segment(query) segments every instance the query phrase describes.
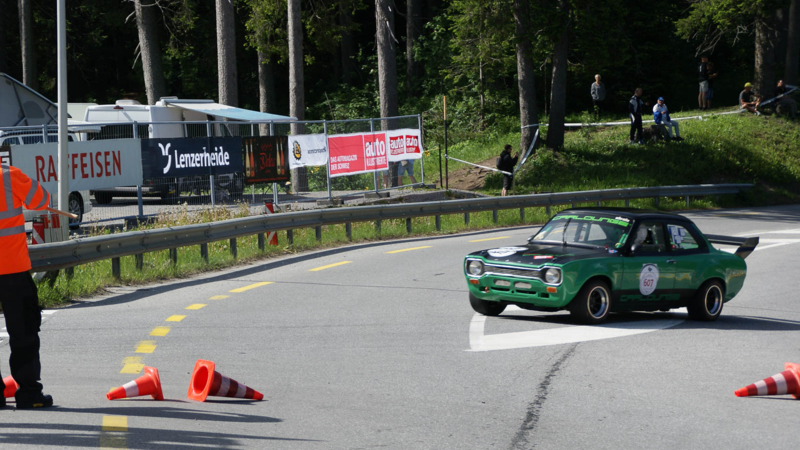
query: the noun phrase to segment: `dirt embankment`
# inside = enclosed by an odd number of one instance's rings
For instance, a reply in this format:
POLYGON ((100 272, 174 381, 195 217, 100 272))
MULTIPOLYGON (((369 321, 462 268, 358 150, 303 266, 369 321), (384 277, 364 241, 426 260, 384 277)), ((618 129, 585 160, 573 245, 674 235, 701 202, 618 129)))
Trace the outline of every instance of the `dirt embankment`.
MULTIPOLYGON (((483 188, 486 176, 493 172, 488 170, 472 166, 466 166, 454 171, 450 172, 448 188, 469 191, 483 188)), ((477 163, 482 166, 491 167, 495 166, 497 157, 494 157, 477 163)), ((439 185, 438 173, 435 174, 435 184, 439 187, 444 187, 439 185)))

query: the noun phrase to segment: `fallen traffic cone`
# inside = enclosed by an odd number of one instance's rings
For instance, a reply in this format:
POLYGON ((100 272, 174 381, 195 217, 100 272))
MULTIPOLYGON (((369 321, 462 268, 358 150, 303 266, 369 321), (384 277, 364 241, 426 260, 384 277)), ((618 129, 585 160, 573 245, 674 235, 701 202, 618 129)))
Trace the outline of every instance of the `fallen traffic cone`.
POLYGON ((263 400, 263 394, 215 371, 215 363, 210 361, 202 360, 198 360, 195 365, 187 395, 189 399, 202 402, 206 400, 207 396, 212 396, 231 397, 256 400, 263 400))
POLYGON ((154 400, 164 400, 159 374, 156 368, 146 366, 144 369, 145 374, 138 378, 112 390, 107 395, 108 400, 113 400, 123 398, 130 398, 140 396, 150 395, 154 400))
POLYGON ((15 393, 19 386, 10 374, 8 377, 2 378, 5 386, 4 393, 4 398, 10 398, 15 396, 15 393))
POLYGON ((741 397, 763 395, 782 395, 791 394, 795 399, 800 398, 800 364, 786 362, 784 371, 780 373, 767 378, 739 389, 735 393, 736 397, 741 397))

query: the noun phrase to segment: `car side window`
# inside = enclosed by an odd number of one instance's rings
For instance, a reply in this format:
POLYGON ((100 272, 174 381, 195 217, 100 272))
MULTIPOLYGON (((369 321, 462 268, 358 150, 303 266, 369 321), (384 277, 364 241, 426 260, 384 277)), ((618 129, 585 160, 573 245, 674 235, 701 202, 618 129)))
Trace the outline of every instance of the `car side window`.
POLYGON ((679 224, 668 223, 667 227, 670 244, 670 248, 672 252, 686 252, 693 251, 705 248, 705 243, 696 236, 696 231, 679 224))
POLYGON ((666 252, 666 242, 663 230, 663 224, 659 222, 643 222, 638 225, 637 231, 633 235, 633 244, 636 245, 636 254, 666 252))

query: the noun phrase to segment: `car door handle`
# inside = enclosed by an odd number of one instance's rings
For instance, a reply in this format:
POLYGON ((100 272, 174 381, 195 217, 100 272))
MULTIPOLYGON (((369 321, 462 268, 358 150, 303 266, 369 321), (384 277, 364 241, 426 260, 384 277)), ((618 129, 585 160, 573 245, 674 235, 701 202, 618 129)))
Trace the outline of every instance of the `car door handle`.
POLYGON ((673 259, 670 259, 666 260, 666 263, 669 264, 675 264, 676 262, 677 261, 673 259))

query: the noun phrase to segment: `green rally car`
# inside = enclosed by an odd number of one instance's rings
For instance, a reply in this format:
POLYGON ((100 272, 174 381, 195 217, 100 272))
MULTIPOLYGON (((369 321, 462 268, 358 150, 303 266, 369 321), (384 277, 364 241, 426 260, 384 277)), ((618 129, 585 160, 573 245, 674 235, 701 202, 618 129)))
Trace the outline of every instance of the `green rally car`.
POLYGON ((562 211, 555 216, 522 246, 497 248, 475 252, 465 256, 464 267, 471 305, 476 312, 489 316, 500 315, 509 303, 528 310, 553 311, 568 309, 579 322, 597 324, 606 320, 611 311, 666 311, 687 306, 691 319, 713 321, 720 315, 724 303, 732 299, 742 288, 746 273, 745 259, 758 245, 758 237, 745 238, 703 235, 692 221, 680 215, 635 209, 583 208, 562 211), (740 246, 733 254, 714 248, 711 243, 740 246))

